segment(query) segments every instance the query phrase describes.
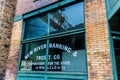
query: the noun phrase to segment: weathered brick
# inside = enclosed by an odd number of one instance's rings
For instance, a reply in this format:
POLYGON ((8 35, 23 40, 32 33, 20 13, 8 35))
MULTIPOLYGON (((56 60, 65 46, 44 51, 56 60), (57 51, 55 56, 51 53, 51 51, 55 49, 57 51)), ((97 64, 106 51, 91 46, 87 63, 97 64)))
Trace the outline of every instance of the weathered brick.
POLYGON ((9 51, 10 41, 11 31, 13 23, 13 17, 15 9, 15 4, 14 3, 16 2, 12 3, 13 1, 14 0, 0 0, 0 80, 4 80, 6 67, 6 63, 9 51), (11 1, 11 3, 9 2, 11 1))
POLYGON ((110 54, 110 49, 108 35, 108 29, 106 15, 106 11, 105 4, 104 0, 86 0, 85 3, 85 8, 86 24, 86 37, 87 51, 88 65, 89 63, 88 70, 89 80, 113 80, 112 70, 112 66, 110 54))
POLYGON ((9 53, 7 65, 6 74, 5 80, 16 80, 16 75, 18 67, 17 68, 18 64, 18 59, 20 51, 20 45, 21 37, 22 33, 21 35, 22 31, 22 23, 24 22, 20 21, 19 22, 15 22, 13 26, 11 39, 10 52, 9 53))
MULTIPOLYGON (((88 66, 88 76, 89 80, 113 80, 112 70, 112 66, 110 55, 110 47, 108 35, 108 29, 106 15, 105 1, 103 0, 85 0, 85 11, 86 35, 86 43, 88 66)), ((5 7, 4 4, 4 0, 0 0, 0 5, 1 3, 0 10, 0 32, 0 44, 1 42, 0 47, 1 52, 0 53, 3 55, 0 55, 0 67, 4 67, 0 69, 0 76, 4 76, 5 69, 6 65, 6 60, 8 53, 9 53, 7 65, 6 74, 5 80, 16 80, 16 76, 17 70, 19 53, 20 49, 20 44, 22 29, 22 25, 23 21, 19 21, 14 23, 13 30, 12 27, 13 19, 16 0, 7 0, 5 7), (11 30, 12 32, 12 37, 11 34, 11 30), (4 15, 2 14, 5 13, 4 15), (10 40, 11 37, 11 42, 10 40), (10 45, 10 50, 9 48, 10 45)), ((60 0, 44 0, 33 2, 35 0, 17 0, 16 12, 15 16, 20 15, 34 10, 44 6, 60 0), (26 5, 27 2, 27 7, 26 5)), ((2 77, 0 77, 0 80, 1 80, 2 77)))
POLYGON ((35 0, 27 0, 21 1, 23 0, 17 0, 16 13, 16 15, 20 15, 31 11, 42 7, 57 1, 60 1, 58 0, 39 0, 35 2, 33 1, 35 0), (27 7, 26 5, 27 2, 27 7))

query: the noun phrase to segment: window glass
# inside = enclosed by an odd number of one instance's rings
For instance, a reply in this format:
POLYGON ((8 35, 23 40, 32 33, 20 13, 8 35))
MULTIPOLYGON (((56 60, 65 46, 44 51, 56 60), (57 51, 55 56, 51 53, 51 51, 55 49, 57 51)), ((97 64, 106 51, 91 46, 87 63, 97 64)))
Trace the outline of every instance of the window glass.
POLYGON ((21 66, 20 70, 24 70, 41 71, 45 71, 46 68, 48 72, 49 71, 53 71, 68 72, 86 72, 86 63, 85 65, 86 61, 85 50, 84 33, 80 33, 82 34, 78 34, 67 36, 65 36, 57 38, 50 39, 48 44, 47 44, 46 45, 46 41, 41 41, 30 43, 24 44, 23 47, 23 53, 21 62, 21 66), (46 49, 48 49, 48 56, 46 59, 46 49), (46 63, 46 60, 48 60, 47 65, 48 65, 47 68, 45 67, 46 63), (48 45, 48 47, 46 46, 48 45))
POLYGON ((68 7, 62 8, 52 12, 43 14, 42 15, 38 15, 27 19, 25 21, 25 28, 24 39, 27 39, 39 37, 39 38, 48 34, 49 31, 50 33, 50 34, 62 32, 76 29, 83 28, 84 28, 84 13, 83 2, 79 2, 81 3, 78 3, 74 5, 68 7), (46 14, 51 14, 49 15, 46 14))
POLYGON ((50 33, 54 33, 59 32, 66 31, 74 29, 83 28, 84 26, 84 15, 83 6, 83 2, 76 4, 68 7, 57 10, 52 13, 51 12, 50 21, 50 33))
POLYGON ((117 1, 119 0, 109 0, 110 4, 113 4, 117 1))
POLYGON ((26 20, 25 21, 25 30, 24 39, 35 38, 36 37, 40 37, 46 35, 47 35, 48 31, 48 16, 46 15, 40 15, 42 16, 38 16, 30 18, 26 20))
POLYGON ((84 17, 83 2, 79 2, 81 3, 74 4, 74 5, 63 8, 57 9, 56 11, 54 10, 53 12, 49 12, 45 14, 36 15, 36 16, 26 19, 25 18, 25 23, 24 38, 22 42, 22 50, 20 70, 25 71, 25 70, 32 71, 49 71, 68 72, 87 72, 86 67, 86 63, 85 44, 85 39, 84 33, 81 33, 77 30, 75 30, 73 29, 77 29, 84 28, 84 17), (68 30, 72 30, 74 31, 69 32, 65 33, 68 35, 64 35, 64 33, 59 34, 61 35, 56 34, 56 36, 50 36, 51 34, 58 33, 66 31, 70 31, 68 30), (26 42, 26 39, 29 39, 30 42, 26 42), (45 39, 47 40, 43 40, 43 36, 45 39), (33 39, 31 38, 34 38, 34 41, 32 41, 33 39))
POLYGON ((85 61, 86 63, 85 52, 85 45, 84 38, 84 34, 76 34, 78 35, 74 35, 62 37, 51 39, 50 40, 49 47, 49 51, 48 66, 48 71, 59 71, 63 72, 67 71, 76 72, 86 72, 86 68, 85 65, 86 67, 85 61))
POLYGON ((23 51, 21 63, 21 70, 31 70, 44 71, 45 69, 46 54, 46 41, 40 41, 38 42, 28 43, 23 45, 23 51))

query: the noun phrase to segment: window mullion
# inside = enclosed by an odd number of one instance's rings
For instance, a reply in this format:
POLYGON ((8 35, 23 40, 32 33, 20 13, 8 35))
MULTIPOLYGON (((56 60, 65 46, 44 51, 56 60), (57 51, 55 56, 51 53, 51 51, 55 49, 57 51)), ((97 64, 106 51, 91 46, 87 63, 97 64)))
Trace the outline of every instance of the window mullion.
POLYGON ((24 40, 25 28, 25 21, 23 21, 22 33, 22 37, 21 40, 24 40))
POLYGON ((49 12, 48 15, 48 36, 50 32, 50 16, 51 16, 49 12))
POLYGON ((46 53, 46 58, 45 71, 49 70, 48 69, 48 60, 49 48, 49 40, 47 40, 46 53))
MULTIPOLYGON (((46 50, 46 60, 45 71, 49 70, 48 69, 48 61, 49 49, 49 39, 47 39, 47 43, 46 50)), ((49 31, 50 23, 50 13, 48 13, 48 34, 46 35, 49 35, 49 31)))

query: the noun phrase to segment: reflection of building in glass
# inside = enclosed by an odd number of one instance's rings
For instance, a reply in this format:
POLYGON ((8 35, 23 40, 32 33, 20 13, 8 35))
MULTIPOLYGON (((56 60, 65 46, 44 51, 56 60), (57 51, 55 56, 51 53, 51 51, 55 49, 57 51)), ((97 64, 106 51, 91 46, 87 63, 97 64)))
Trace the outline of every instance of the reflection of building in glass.
POLYGON ((57 11, 51 15, 51 20, 50 18, 51 23, 55 29, 63 30, 66 29, 71 28, 73 26, 68 22, 67 18, 69 18, 64 14, 64 10, 63 12, 61 11, 57 11))

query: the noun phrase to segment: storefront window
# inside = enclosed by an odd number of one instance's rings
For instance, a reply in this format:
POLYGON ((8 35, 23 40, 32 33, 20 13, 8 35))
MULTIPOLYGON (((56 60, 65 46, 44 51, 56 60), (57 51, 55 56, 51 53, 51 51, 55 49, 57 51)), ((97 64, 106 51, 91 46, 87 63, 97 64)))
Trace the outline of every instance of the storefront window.
MULTIPOLYGON (((114 69, 114 72, 113 72, 115 75, 114 74, 115 78, 115 79, 120 80, 120 63, 119 65, 120 59, 120 25, 118 17, 120 17, 119 13, 120 15, 120 10, 118 10, 110 20, 109 20, 111 32, 112 39, 111 40, 111 46, 112 54, 111 52, 112 56, 112 57, 113 62, 115 58, 115 63, 112 63, 114 67, 113 71, 114 69)), ((113 2, 117 0, 112 0, 113 2)))
POLYGON ((52 13, 41 14, 34 17, 29 18, 25 20, 25 30, 24 39, 27 39, 40 37, 45 36, 49 34, 58 33, 68 31, 77 29, 84 28, 84 17, 83 6, 83 2, 79 2, 81 3, 78 3, 74 5, 64 8, 62 8, 58 10, 51 12, 52 13))
POLYGON ((80 33, 82 34, 77 34, 73 35, 65 36, 57 38, 50 39, 48 44, 45 42, 47 42, 46 40, 42 41, 35 42, 29 43, 22 45, 24 46, 22 58, 21 63, 21 70, 30 70, 37 71, 35 70, 40 71, 45 71, 46 60, 48 60, 47 65, 48 65, 47 70, 50 71, 59 71, 66 72, 64 71, 79 72, 81 71, 84 72, 87 70, 85 68, 86 64, 83 64, 86 62, 85 55, 85 46, 84 33, 80 33), (46 50, 48 47, 48 59, 46 56, 46 50))
POLYGON ((84 34, 77 34, 75 35, 66 36, 64 37, 65 36, 61 37, 52 39, 50 39, 49 48, 49 54, 50 58, 48 60, 48 71, 59 71, 63 72, 67 71, 74 72, 83 72, 87 71, 85 69, 85 65, 87 64, 83 64, 86 62, 85 57, 85 48, 84 44, 85 46, 84 41, 85 41, 84 38, 84 34))
POLYGON ((24 20, 25 22, 25 24, 24 29, 25 27, 24 33, 24 37, 22 41, 22 51, 20 69, 22 71, 45 71, 56 72, 54 71, 61 72, 87 72, 86 65, 85 43, 84 19, 83 2, 80 2, 73 5, 66 7, 62 7, 59 9, 44 13, 45 14, 40 14, 24 20))
POLYGON ((28 39, 32 38, 41 37, 48 34, 48 16, 46 15, 42 15, 33 17, 30 18, 25 20, 25 32, 24 39, 28 39))
POLYGON ((54 33, 66 31, 77 29, 85 27, 84 26, 84 17, 83 6, 83 2, 79 3, 75 5, 70 6, 65 8, 62 8, 51 13, 50 18, 50 32, 51 34, 54 33))
POLYGON ((31 70, 29 71, 34 70, 46 71, 45 70, 45 66, 46 56, 45 58, 46 52, 46 41, 37 41, 39 42, 35 42, 23 44, 23 53, 22 51, 23 55, 22 53, 21 64, 21 69, 19 70, 31 70), (37 68, 40 66, 41 66, 41 69, 37 68))

